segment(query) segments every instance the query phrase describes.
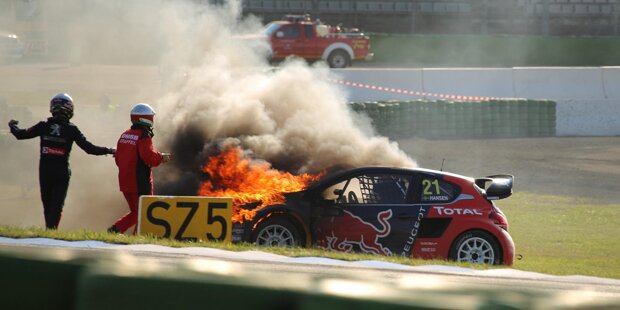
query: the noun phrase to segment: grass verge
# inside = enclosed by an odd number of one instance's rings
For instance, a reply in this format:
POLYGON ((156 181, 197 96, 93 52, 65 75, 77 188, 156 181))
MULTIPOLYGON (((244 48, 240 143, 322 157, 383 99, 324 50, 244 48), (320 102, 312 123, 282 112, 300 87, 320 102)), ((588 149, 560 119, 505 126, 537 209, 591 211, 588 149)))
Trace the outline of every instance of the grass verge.
POLYGON ((500 201, 499 205, 506 215, 510 224, 509 231, 514 240, 516 247, 516 253, 522 255, 523 259, 515 261, 513 268, 521 270, 560 275, 586 275, 620 279, 620 217, 620 204, 601 204, 591 200, 539 195, 524 193, 518 193, 508 199, 500 201))
POLYGON ((338 252, 315 248, 292 248, 270 247, 271 248, 259 247, 248 243, 232 244, 213 241, 197 241, 193 242, 172 240, 149 236, 137 236, 107 233, 84 230, 72 231, 48 230, 38 227, 23 228, 7 225, 0 225, 0 236, 12 238, 48 238, 60 240, 72 241, 93 240, 116 244, 152 244, 179 248, 184 247, 206 247, 239 252, 244 251, 260 251, 292 257, 321 257, 349 261, 377 260, 400 264, 415 266, 439 264, 469 268, 480 269, 497 268, 493 266, 484 266, 469 264, 451 262, 440 260, 425 260, 404 258, 397 256, 389 257, 369 254, 347 253, 338 252))
MULTIPOLYGON (((516 253, 524 257, 520 260, 515 260, 514 269, 558 275, 585 275, 620 279, 620 238, 616 238, 620 233, 620 204, 602 204, 589 200, 578 200, 562 197, 537 195, 526 193, 518 193, 508 199, 500 201, 499 205, 510 221, 510 232, 516 244, 516 253)), ((493 267, 457 263, 438 260, 421 260, 363 254, 343 253, 311 248, 258 248, 250 244, 230 244, 206 241, 184 242, 147 236, 131 236, 83 230, 77 231, 50 231, 37 227, 23 228, 5 225, 0 225, 0 236, 15 238, 28 238, 43 237, 70 241, 85 240, 95 240, 118 244, 154 244, 173 247, 206 247, 234 251, 259 250, 276 254, 294 257, 322 257, 349 261, 370 260, 377 260, 413 266, 438 264, 480 269, 497 268, 493 267)))

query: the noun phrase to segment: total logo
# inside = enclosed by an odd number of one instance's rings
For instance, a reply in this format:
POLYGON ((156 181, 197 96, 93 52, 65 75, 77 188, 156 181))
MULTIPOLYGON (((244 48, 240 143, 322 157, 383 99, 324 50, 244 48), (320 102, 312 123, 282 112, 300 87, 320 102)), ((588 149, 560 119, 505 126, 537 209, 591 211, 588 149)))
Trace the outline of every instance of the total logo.
POLYGON ((455 215, 453 214, 462 215, 468 215, 466 214, 473 215, 483 215, 483 214, 480 210, 476 209, 469 209, 453 208, 449 208, 437 206, 433 207, 436 209, 439 215, 455 215))

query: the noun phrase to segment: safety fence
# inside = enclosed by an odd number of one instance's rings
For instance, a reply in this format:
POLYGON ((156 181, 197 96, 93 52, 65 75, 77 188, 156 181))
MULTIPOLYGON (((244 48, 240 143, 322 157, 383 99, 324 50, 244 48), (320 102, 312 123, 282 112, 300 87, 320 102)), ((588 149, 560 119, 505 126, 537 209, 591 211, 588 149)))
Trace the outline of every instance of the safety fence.
MULTIPOLYGON (((563 309, 560 296, 555 296, 550 292, 533 292, 523 288, 507 290, 503 287, 460 285, 432 281, 427 285, 424 275, 417 274, 411 281, 403 274, 403 280, 390 283, 358 273, 350 276, 339 273, 320 275, 294 272, 274 274, 246 268, 242 265, 213 260, 166 259, 164 264, 148 258, 141 258, 115 252, 98 253, 64 249, 32 248, 25 250, 9 250, 4 248, 0 250, 0 265, 2 269, 2 280, 0 284, 0 306, 4 309, 113 309, 117 310, 130 309, 225 309, 229 310, 290 309, 545 309, 563 309)), ((593 305, 591 299, 586 299, 576 292, 571 297, 571 306, 588 308, 593 305)), ((613 301, 597 300, 597 306, 614 306, 613 301)))
POLYGON ((350 103, 353 110, 368 115, 378 133, 393 138, 417 137, 453 139, 466 138, 507 138, 556 136, 556 102, 546 100, 503 100, 471 101, 415 100, 413 101, 361 102, 350 103))

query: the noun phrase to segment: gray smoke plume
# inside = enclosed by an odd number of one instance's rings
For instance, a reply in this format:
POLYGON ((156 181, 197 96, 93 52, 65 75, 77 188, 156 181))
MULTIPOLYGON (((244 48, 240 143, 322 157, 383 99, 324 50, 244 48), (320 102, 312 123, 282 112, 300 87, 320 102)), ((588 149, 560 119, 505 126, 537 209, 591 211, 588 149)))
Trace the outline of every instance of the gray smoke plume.
MULTIPOLYGON (((311 67, 301 60, 288 61, 273 70, 266 61, 267 44, 246 33, 259 33, 261 28, 254 20, 243 20, 236 9, 220 9, 218 14, 197 15, 195 19, 183 18, 183 25, 192 24, 191 29, 201 34, 199 44, 179 44, 180 50, 171 49, 169 56, 186 61, 192 66, 176 65, 171 84, 175 86, 157 103, 158 113, 155 125, 162 134, 162 149, 172 152, 176 160, 170 165, 159 170, 158 176, 165 181, 162 189, 167 192, 182 191, 192 195, 200 176, 200 166, 204 164, 208 155, 218 150, 213 143, 222 144, 222 139, 235 138, 234 143, 251 152, 255 158, 268 161, 274 168, 295 173, 313 173, 328 169, 374 165, 415 167, 417 163, 386 138, 374 136, 368 119, 350 110, 343 92, 329 81, 331 73, 321 62, 311 67), (232 19, 237 24, 229 24, 232 19)), ((166 62, 173 63, 169 57, 166 62)))
MULTIPOLYGON (((0 71, 0 89, 5 93, 25 92, 31 102, 9 102, 28 106, 33 112, 33 121, 22 120, 21 127, 28 127, 48 116, 49 97, 58 92, 69 92, 76 101, 76 112, 73 120, 93 143, 113 148, 120 134, 129 127, 129 111, 135 102, 151 103, 157 110, 154 142, 157 150, 173 153, 173 162, 154 169, 156 193, 194 195, 203 176, 200 169, 209 155, 218 152, 222 145, 233 143, 240 146, 252 157, 267 161, 275 168, 296 173, 365 165, 416 166, 415 162, 386 138, 375 136, 368 118, 351 111, 341 90, 327 80, 332 74, 321 63, 311 67, 300 61, 289 61, 274 69, 266 61, 268 46, 256 37, 264 25, 258 18, 241 14, 240 1, 229 1, 220 6, 201 3, 207 1, 125 0, 92 1, 69 0, 41 2, 40 12, 45 18, 44 36, 50 47, 42 65, 7 66, 0 71), (107 116, 99 110, 99 98, 107 94, 119 108, 107 116)), ((60 227, 64 229, 105 229, 127 210, 127 205, 118 189, 117 170, 112 157, 99 158, 87 155, 74 145, 71 161, 73 174, 60 227)), ((23 147, 32 159, 18 154, 1 153, 8 163, 2 169, 4 182, 0 186, 4 208, 0 208, 0 224, 43 225, 42 209, 36 191, 38 141, 17 141, 7 136, 5 150, 23 147), (22 188, 28 189, 27 200, 19 198, 21 189, 13 184, 18 175, 28 177, 22 188)))

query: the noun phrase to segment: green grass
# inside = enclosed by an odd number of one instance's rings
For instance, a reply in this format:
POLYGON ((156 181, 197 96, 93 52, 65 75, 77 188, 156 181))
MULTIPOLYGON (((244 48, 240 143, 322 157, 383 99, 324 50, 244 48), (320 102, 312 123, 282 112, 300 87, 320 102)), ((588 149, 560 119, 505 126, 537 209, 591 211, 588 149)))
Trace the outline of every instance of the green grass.
POLYGON ((589 200, 550 196, 544 196, 525 193, 518 193, 508 199, 500 201, 499 205, 508 218, 510 226, 509 231, 514 240, 516 247, 516 253, 522 255, 523 259, 515 261, 513 268, 522 270, 546 273, 558 275, 572 275, 576 274, 620 279, 620 208, 619 204, 602 204, 589 200))
POLYGON ((481 269, 494 268, 492 267, 469 264, 450 262, 439 260, 431 260, 409 259, 397 256, 389 257, 368 254, 348 253, 338 252, 315 248, 305 248, 257 247, 252 244, 247 243, 233 244, 214 241, 196 241, 192 242, 171 240, 152 236, 134 236, 130 235, 114 234, 84 230, 74 231, 46 230, 39 227, 34 227, 24 228, 7 225, 0 225, 0 236, 14 238, 49 238, 70 241, 93 240, 117 244, 153 244, 178 248, 185 247, 205 247, 233 251, 249 251, 258 250, 275 254, 293 257, 323 257, 348 261, 377 260, 414 266, 439 264, 469 268, 481 269))
MULTIPOLYGON (((516 244, 516 253, 524 257, 520 260, 515 260, 514 269, 558 275, 585 275, 620 279, 620 218, 620 204, 602 204, 588 200, 578 200, 561 197, 536 195, 525 193, 518 193, 507 199, 503 200, 498 203, 510 221, 510 232, 516 244)), ((320 249, 292 248, 258 248, 250 244, 230 244, 204 241, 192 242, 182 242, 148 236, 131 236, 83 230, 77 231, 49 231, 38 227, 24 228, 4 225, 0 225, 0 236, 19 238, 44 237, 71 241, 80 240, 95 240, 120 244, 155 244, 174 247, 205 247, 236 251, 259 250, 276 254, 294 257, 323 257, 350 261, 365 260, 380 260, 395 263, 417 266, 438 264, 480 269, 496 268, 498 267, 480 266, 435 260, 432 261, 362 254, 339 253, 320 249)))

